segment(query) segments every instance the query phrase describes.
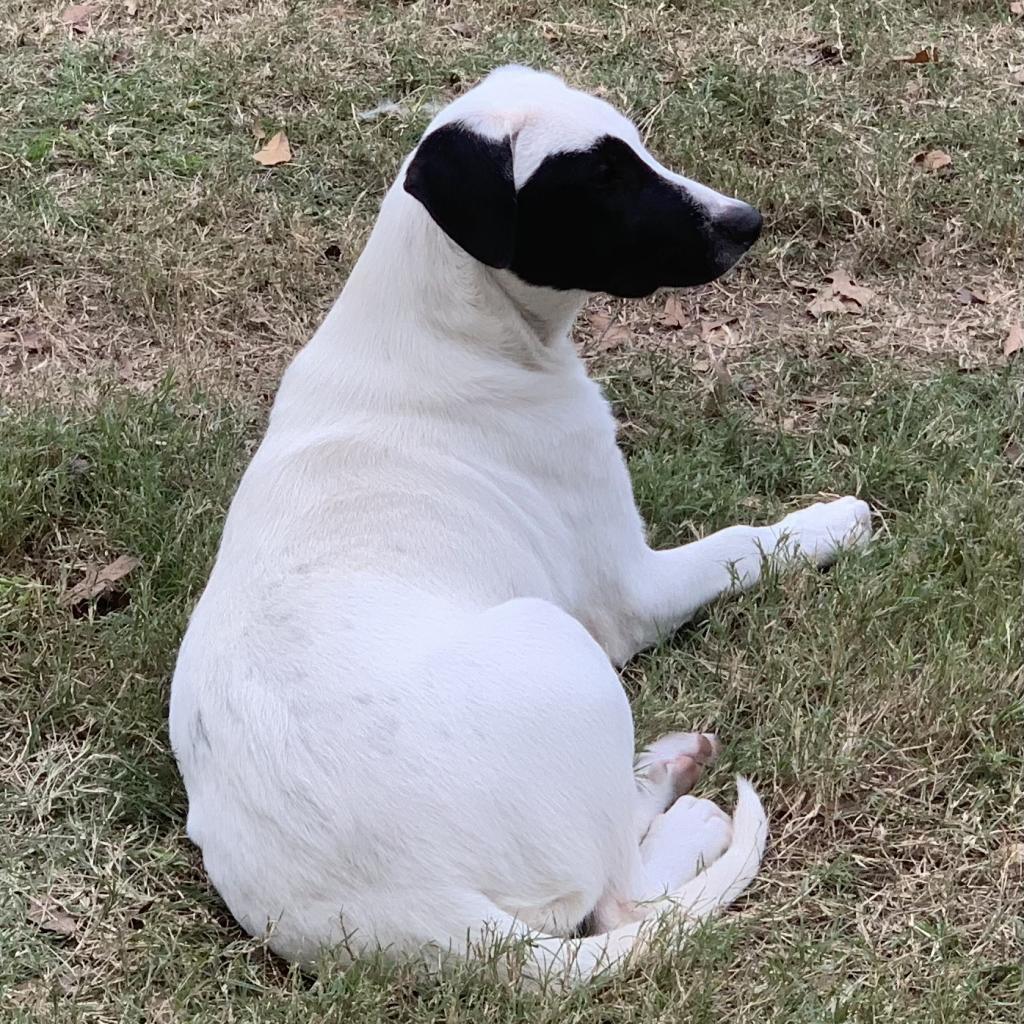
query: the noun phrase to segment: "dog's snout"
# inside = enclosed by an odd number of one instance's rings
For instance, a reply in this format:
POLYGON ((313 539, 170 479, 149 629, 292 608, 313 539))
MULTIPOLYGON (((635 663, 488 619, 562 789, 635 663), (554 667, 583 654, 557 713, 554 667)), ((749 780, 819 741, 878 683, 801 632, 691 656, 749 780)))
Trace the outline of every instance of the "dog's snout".
POLYGON ((756 242, 762 230, 763 218, 757 209, 745 203, 735 203, 714 219, 714 228, 731 241, 748 249, 756 242))

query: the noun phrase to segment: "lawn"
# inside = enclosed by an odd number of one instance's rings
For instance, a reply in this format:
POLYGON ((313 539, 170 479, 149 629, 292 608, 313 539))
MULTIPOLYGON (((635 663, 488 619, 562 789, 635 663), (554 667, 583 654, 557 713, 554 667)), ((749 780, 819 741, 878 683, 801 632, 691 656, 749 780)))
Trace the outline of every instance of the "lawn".
POLYGON ((101 0, 61 21, 67 4, 8 0, 0 11, 0 1022, 565 1022, 1020 1022, 1024 994, 1024 352, 1012 352, 1024 312, 1024 11, 1010 0, 689 0, 636 4, 583 0, 458 3, 101 0), (515 994, 469 967, 432 983, 379 962, 307 977, 285 967, 231 923, 184 835, 184 798, 168 748, 164 715, 176 647, 214 556, 226 503, 261 430, 279 374, 342 287, 394 172, 437 106, 496 65, 511 60, 554 69, 630 112, 663 162, 762 207, 767 235, 739 269, 709 288, 634 304, 595 299, 577 325, 579 347, 614 402, 640 502, 660 545, 740 521, 766 522, 821 495, 859 493, 879 511, 876 542, 825 573, 795 573, 721 605, 625 671, 641 740, 674 728, 714 728, 727 750, 701 790, 730 800, 734 771, 751 774, 770 812, 772 836, 761 879, 719 922, 605 985, 563 997, 515 994), (124 555, 139 562, 110 592, 91 600, 68 594, 90 571, 124 555), (291 141, 292 161, 263 169, 251 153, 281 129, 291 141))

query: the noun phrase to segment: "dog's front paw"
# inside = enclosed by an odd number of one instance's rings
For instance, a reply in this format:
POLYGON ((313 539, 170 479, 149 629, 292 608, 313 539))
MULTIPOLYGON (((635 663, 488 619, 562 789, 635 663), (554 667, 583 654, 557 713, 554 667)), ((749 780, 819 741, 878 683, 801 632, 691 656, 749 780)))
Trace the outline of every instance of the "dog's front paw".
POLYGON ((778 537, 778 552, 792 558, 807 558, 820 567, 834 562, 840 551, 864 546, 870 540, 872 533, 871 510, 867 503, 857 498, 848 496, 834 501, 818 503, 788 515, 774 527, 778 537))

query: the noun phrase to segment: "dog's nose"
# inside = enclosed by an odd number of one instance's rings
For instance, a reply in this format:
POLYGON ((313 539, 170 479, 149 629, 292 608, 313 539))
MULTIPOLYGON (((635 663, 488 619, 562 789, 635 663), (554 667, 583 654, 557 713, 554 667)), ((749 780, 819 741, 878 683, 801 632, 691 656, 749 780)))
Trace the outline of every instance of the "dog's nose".
POLYGON ((757 209, 745 203, 736 203, 720 214, 714 221, 714 228, 731 241, 748 249, 757 240, 761 232, 763 221, 762 215, 757 209))

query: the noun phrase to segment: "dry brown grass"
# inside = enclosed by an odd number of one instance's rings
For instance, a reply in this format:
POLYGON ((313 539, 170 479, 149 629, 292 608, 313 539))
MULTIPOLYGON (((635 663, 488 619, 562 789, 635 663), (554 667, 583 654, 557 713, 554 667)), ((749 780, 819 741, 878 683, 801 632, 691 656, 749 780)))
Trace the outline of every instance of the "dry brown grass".
MULTIPOLYGON (((266 395, 338 290, 373 218, 377 198, 427 116, 416 111, 457 92, 493 64, 516 58, 552 67, 630 110, 666 158, 762 203, 772 229, 745 273, 687 300, 711 318, 739 317, 736 357, 849 346, 852 353, 955 361, 966 369, 998 363, 1005 334, 1022 313, 1019 218, 1022 150, 1015 136, 1024 89, 1013 82, 1020 25, 983 7, 939 19, 928 5, 881 4, 863 18, 856 2, 823 13, 786 2, 711 10, 699 4, 617 7, 600 3, 399 5, 153 2, 130 17, 122 3, 99 3, 86 35, 59 25, 60 5, 20 3, 3 22, 10 60, 0 82, 13 101, 0 117, 0 163, 15 185, 4 206, 6 258, 0 273, 0 362, 9 392, 40 396, 116 383, 149 388, 169 369, 208 388, 266 395), (846 266, 879 294, 879 304, 854 321, 813 323, 804 308, 824 272, 846 266), (298 151, 295 164, 266 173, 248 158, 258 136, 287 126, 298 151), (914 153, 943 145, 955 156, 952 175, 925 176, 911 165, 914 153), (384 98, 402 99, 409 114, 363 123, 354 114, 384 98), (892 59, 930 43, 939 45, 939 63, 915 68, 892 59), (964 309, 953 296, 970 286, 990 301, 964 309)), ((640 344, 674 344, 643 305, 629 311, 640 344)))
POLYGON ((1010 325, 1022 318, 1023 88, 1013 83, 1024 25, 1001 0, 618 4, 609 2, 351 3, 140 0, 138 12, 101 0, 89 34, 57 27, 61 5, 18 0, 0 12, 0 738, 0 1020, 106 1021, 550 1021, 1019 1022, 1024 866, 1022 579, 1024 383, 1001 349, 1010 325), (185 617, 206 574, 225 504, 283 366, 316 326, 359 252, 380 197, 431 108, 508 59, 553 68, 631 111, 666 161, 762 205, 770 228, 747 264, 721 283, 681 296, 665 324, 666 298, 631 304, 594 300, 578 327, 579 344, 615 401, 641 504, 662 544, 741 518, 763 520, 819 492, 859 491, 884 514, 877 545, 828 576, 791 577, 726 606, 626 673, 642 736, 685 725, 716 728, 730 741, 725 764, 707 790, 727 795, 731 769, 753 774, 771 810, 773 839, 763 878, 742 907, 704 935, 604 988, 566 1000, 522 998, 470 972, 427 986, 404 969, 326 970, 316 982, 287 971, 231 924, 182 834, 183 800, 163 734, 167 679, 185 617), (142 558, 123 608, 74 618, 56 602, 90 563, 128 552, 142 558), (815 319, 806 310, 827 272, 843 266, 876 295, 863 310, 815 319), (267 172, 250 160, 258 140, 285 128, 296 160, 267 172), (952 154, 952 173, 921 174, 912 157, 930 147, 952 154), (364 122, 356 115, 385 98, 401 101, 407 113, 364 122), (893 57, 938 45, 939 63, 909 67, 893 57), (74 919, 70 937, 39 924, 49 910, 74 919), (961 304, 962 287, 987 301, 961 304))

